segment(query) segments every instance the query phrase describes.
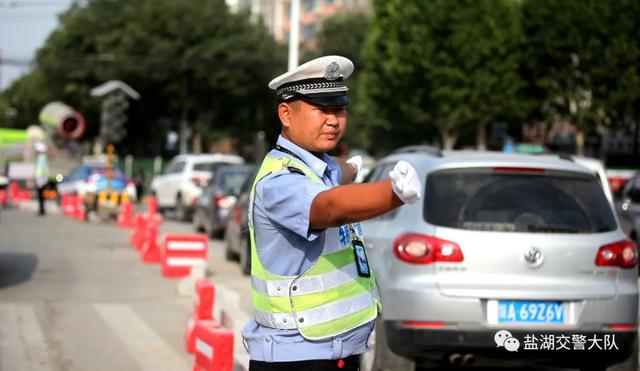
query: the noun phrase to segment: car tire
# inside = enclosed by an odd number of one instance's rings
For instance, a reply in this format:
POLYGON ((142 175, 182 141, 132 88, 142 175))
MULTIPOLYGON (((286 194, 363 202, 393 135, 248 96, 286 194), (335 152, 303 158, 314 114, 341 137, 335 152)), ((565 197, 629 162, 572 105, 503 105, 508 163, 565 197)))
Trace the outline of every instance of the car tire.
POLYGON ((231 250, 231 245, 228 239, 227 238, 227 242, 225 245, 225 257, 226 261, 229 261, 238 260, 238 257, 236 253, 231 250))
POLYGON ((203 224, 200 221, 200 219, 198 210, 196 210, 192 218, 192 222, 194 227, 194 230, 198 233, 206 232, 205 231, 203 224))
POLYGON ((389 348, 387 344, 383 321, 379 318, 376 322, 375 329, 370 338, 367 345, 368 350, 360 356, 360 370, 365 371, 416 371, 416 365, 414 361, 403 357, 396 354, 389 348))
POLYGON ((240 265, 242 269, 243 274, 246 276, 251 274, 251 245, 249 239, 242 238, 240 245, 242 250, 244 245, 244 250, 240 252, 240 265))
POLYGON ((176 199, 175 210, 175 216, 178 221, 189 221, 189 217, 187 208, 183 203, 181 195, 178 195, 176 199))
POLYGON ((633 345, 634 349, 626 360, 620 363, 610 366, 605 369, 607 371, 623 371, 632 370, 637 371, 639 366, 638 338, 637 335, 633 345))

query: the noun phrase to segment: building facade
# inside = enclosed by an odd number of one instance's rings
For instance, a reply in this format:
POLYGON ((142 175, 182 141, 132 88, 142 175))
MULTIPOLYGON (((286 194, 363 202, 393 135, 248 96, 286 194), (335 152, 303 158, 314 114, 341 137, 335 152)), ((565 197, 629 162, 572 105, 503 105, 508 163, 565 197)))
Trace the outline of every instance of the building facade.
MULTIPOLYGON (((320 29, 324 19, 339 12, 372 11, 372 0, 300 0, 300 37, 301 49, 313 49, 316 45, 316 35, 320 29)), ((288 44, 290 25, 291 16, 292 0, 226 0, 231 11, 249 11, 254 21, 262 20, 268 30, 279 43, 288 44)))

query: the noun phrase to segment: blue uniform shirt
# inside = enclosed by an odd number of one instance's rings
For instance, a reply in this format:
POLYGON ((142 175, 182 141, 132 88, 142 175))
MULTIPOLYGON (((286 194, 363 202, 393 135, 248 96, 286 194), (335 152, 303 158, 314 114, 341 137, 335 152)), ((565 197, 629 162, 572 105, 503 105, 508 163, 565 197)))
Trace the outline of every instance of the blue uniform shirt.
MULTIPOLYGON (((330 156, 324 154, 322 160, 280 136, 276 144, 294 153, 316 174, 322 179, 325 184, 317 184, 306 176, 286 169, 266 176, 256 184, 253 212, 253 219, 257 252, 264 267, 272 273, 280 275, 298 275, 309 269, 322 253, 323 238, 319 238, 324 230, 313 230, 309 228, 310 209, 313 200, 318 193, 338 185, 341 175, 340 168, 330 156)), ((297 330, 284 330, 265 327, 251 319, 243 329, 242 334, 252 360, 271 362, 285 362, 315 359, 338 359, 362 353, 366 350, 367 339, 374 326, 373 321, 336 337, 313 342, 302 337, 297 330)), ((274 157, 284 157, 289 155, 274 149, 269 154, 274 157)))

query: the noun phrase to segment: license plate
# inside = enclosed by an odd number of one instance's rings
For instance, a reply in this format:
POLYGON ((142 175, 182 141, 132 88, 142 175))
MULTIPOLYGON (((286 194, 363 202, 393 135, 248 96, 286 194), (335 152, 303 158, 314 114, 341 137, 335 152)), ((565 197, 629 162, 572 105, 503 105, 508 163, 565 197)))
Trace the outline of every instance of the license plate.
POLYGON ((515 324, 521 323, 534 324, 561 324, 565 323, 564 306, 562 302, 521 301, 498 301, 498 323, 515 324))

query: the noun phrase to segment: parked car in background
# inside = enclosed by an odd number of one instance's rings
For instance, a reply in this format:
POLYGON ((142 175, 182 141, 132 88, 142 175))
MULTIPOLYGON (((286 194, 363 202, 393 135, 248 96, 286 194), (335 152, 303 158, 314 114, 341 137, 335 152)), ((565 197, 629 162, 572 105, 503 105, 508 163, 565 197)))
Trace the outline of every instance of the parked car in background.
POLYGON ((238 198, 230 213, 229 217, 226 224, 226 229, 224 234, 225 242, 225 256, 227 260, 238 260, 244 274, 249 276, 251 269, 251 252, 248 221, 248 210, 251 188, 258 170, 255 166, 253 171, 249 174, 241 188, 238 198))
POLYGON ((632 178, 628 180, 622 190, 620 199, 618 203, 618 213, 622 227, 625 232, 637 245, 640 244, 640 172, 637 172, 632 178))
POLYGON ((219 237, 223 234, 227 220, 241 190, 243 184, 247 178, 255 169, 255 165, 227 165, 218 167, 213 172, 212 177, 200 196, 197 201, 193 219, 194 228, 198 231, 203 231, 212 237, 219 237))
POLYGON ((245 162, 240 156, 223 154, 187 154, 174 157, 168 165, 163 173, 155 176, 152 180, 150 186, 150 193, 156 197, 161 212, 168 209, 175 210, 176 218, 185 221, 190 219, 195 208, 195 204, 203 189, 208 183, 217 167, 229 164, 241 164, 245 162))
POLYGON ((506 366, 529 365, 536 362, 592 370, 604 370, 614 363, 621 370, 636 370, 638 361, 637 327, 638 307, 637 247, 623 232, 600 182, 592 170, 578 164, 571 157, 521 155, 485 152, 441 152, 428 148, 401 149, 377 163, 365 182, 373 182, 388 178, 389 171, 402 159, 415 167, 424 187, 423 198, 415 204, 401 207, 362 224, 369 261, 377 277, 383 308, 370 348, 362 357, 362 370, 413 370, 417 366, 429 367, 440 364, 506 366), (531 350, 551 335, 574 339, 573 335, 601 339, 615 337, 616 348, 606 352, 584 351, 531 350))
POLYGON ((113 191, 127 193, 131 201, 135 201, 137 197, 135 186, 133 182, 117 168, 112 168, 112 176, 110 184, 108 183, 107 174, 108 169, 107 164, 101 162, 95 163, 84 163, 74 169, 58 183, 56 187, 59 197, 66 194, 78 195, 85 198, 89 195, 95 195, 108 188, 113 191))

